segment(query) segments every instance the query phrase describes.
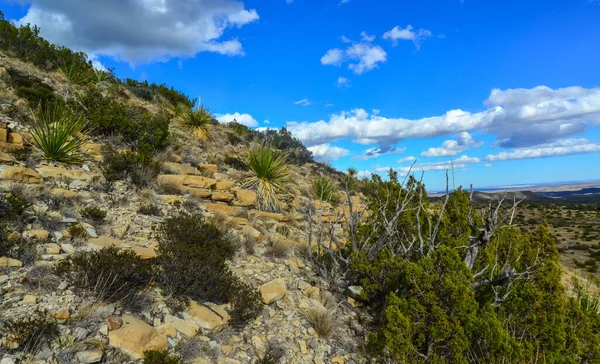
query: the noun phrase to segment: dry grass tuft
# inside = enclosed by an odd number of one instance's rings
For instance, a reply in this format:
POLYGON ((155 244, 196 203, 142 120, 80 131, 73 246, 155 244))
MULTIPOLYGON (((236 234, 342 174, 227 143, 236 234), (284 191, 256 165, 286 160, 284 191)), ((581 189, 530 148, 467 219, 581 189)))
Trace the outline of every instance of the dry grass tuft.
POLYGON ((324 292, 321 296, 321 300, 311 299, 310 302, 310 307, 304 310, 305 317, 315 330, 320 337, 327 338, 336 327, 336 322, 335 311, 337 307, 335 305, 331 306, 333 302, 328 299, 324 300, 324 296, 328 296, 324 292))
POLYGON ((282 258, 288 257, 292 251, 295 245, 293 241, 282 236, 278 234, 274 236, 269 238, 268 254, 275 257, 282 258))

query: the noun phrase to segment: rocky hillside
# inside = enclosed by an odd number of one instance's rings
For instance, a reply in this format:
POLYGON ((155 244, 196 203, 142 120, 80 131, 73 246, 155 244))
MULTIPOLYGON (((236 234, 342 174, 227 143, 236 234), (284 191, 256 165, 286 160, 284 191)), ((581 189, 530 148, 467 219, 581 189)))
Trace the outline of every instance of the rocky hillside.
MULTIPOLYGON (((134 88, 111 79, 94 82, 74 82, 69 73, 44 70, 6 54, 0 54, 0 175, 2 224, 0 258, 0 363, 126 363, 131 362, 184 363, 364 363, 360 351, 365 340, 362 322, 365 316, 353 299, 332 291, 304 259, 308 241, 306 207, 314 203, 309 187, 316 176, 333 172, 311 161, 289 163, 290 182, 279 193, 282 207, 280 213, 257 210, 257 193, 242 184, 249 174, 243 161, 249 149, 261 140, 251 139, 252 130, 210 123, 210 135, 205 141, 192 134, 172 106, 158 95, 149 100, 136 96, 134 88), (202 228, 215 225, 236 248, 225 264, 238 282, 260 293, 259 312, 241 325, 231 318, 243 303, 186 300, 183 306, 172 303, 176 290, 159 279, 155 270, 142 280, 136 268, 145 264, 166 266, 170 263, 184 275, 203 271, 203 261, 160 254, 160 228, 165 220, 179 216, 203 216, 202 228), (86 143, 79 145, 80 159, 75 163, 51 162, 36 146, 32 135, 37 101, 51 98, 84 105, 83 110, 91 114, 90 97, 112 101, 129 110, 148 114, 151 122, 166 114, 169 138, 151 153, 152 164, 136 150, 116 129, 101 134, 98 129, 86 133, 86 143), (114 265, 129 269, 125 287, 138 279, 143 283, 135 293, 114 299, 123 291, 112 283, 120 278, 109 274, 114 265), (133 157, 126 163, 116 155, 133 157)), ((327 206, 332 212, 321 219, 333 223, 341 238, 344 209, 327 206)), ((229 287, 209 286, 214 298, 229 287)), ((110 118, 104 126, 113 128, 119 120, 110 118)), ((190 281, 194 288, 202 279, 197 277, 190 281)), ((201 297, 196 291, 186 297, 201 297)))

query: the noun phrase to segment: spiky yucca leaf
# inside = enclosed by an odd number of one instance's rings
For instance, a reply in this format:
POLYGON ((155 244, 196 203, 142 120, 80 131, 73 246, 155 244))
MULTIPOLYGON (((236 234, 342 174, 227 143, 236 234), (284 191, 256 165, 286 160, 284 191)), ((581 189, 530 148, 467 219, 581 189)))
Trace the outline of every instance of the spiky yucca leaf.
POLYGON ((90 70, 83 65, 79 63, 73 62, 68 63, 63 63, 59 68, 58 72, 70 82, 72 83, 81 85, 87 83, 91 77, 90 70))
POLYGON ((600 312, 600 299, 597 294, 593 294, 590 290, 590 285, 581 285, 577 287, 577 295, 576 297, 583 312, 600 312))
POLYGON ((214 119, 210 111, 207 107, 200 105, 199 107, 193 110, 189 110, 184 113, 183 117, 185 125, 191 128, 192 132, 197 138, 202 139, 206 139, 210 138, 211 134, 210 125, 214 119))
POLYGON ((79 116, 73 114, 61 106, 47 107, 44 111, 38 109, 37 116, 34 115, 34 122, 32 134, 34 145, 41 150, 45 158, 49 160, 71 164, 79 162, 82 156, 80 149, 85 141, 86 129, 87 123, 79 116))
POLYGON ((102 82, 107 81, 110 79, 110 75, 107 71, 99 69, 94 68, 92 73, 91 74, 91 78, 92 82, 97 83, 95 84, 102 82))
POLYGON ((259 209, 272 212, 277 212, 281 210, 281 203, 277 194, 283 190, 288 181, 289 176, 288 155, 279 153, 267 146, 261 146, 251 150, 246 158, 245 163, 253 175, 244 181, 244 187, 256 190, 259 209))
POLYGON ((318 176, 312 183, 311 188, 313 193, 317 199, 324 202, 328 202, 335 198, 335 190, 337 185, 335 181, 333 181, 330 177, 326 176, 318 176))

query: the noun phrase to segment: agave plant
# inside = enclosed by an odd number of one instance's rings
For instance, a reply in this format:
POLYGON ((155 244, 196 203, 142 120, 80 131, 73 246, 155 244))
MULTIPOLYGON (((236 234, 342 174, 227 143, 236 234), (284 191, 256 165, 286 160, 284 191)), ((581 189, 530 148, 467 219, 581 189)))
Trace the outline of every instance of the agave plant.
POLYGON ((268 146, 261 146, 251 150, 246 158, 245 163, 253 175, 244 181, 244 187, 256 190, 259 209, 272 212, 277 212, 281 210, 281 203, 277 195, 280 192, 284 189, 289 177, 288 156, 277 152, 268 146))
POLYGON ((70 83, 77 84, 84 84, 90 80, 90 70, 84 65, 80 63, 74 62, 68 63, 63 63, 60 67, 58 71, 61 75, 67 79, 70 83))
POLYGON ((328 202, 335 198, 335 190, 337 185, 330 177, 326 176, 318 176, 312 183, 311 188, 313 193, 318 200, 324 202, 328 202))
POLYGON ((600 299, 597 294, 590 293, 590 285, 579 285, 577 288, 577 294, 576 298, 580 305, 582 311, 587 312, 600 312, 600 299))
POLYGON ((183 115, 184 124, 191 128, 193 135, 200 139, 207 139, 211 137, 210 125, 214 119, 210 111, 207 107, 201 105, 196 108, 197 109, 187 110, 183 115))
POLYGON ((93 68, 93 70, 91 80, 96 84, 101 82, 108 81, 110 78, 110 73, 105 70, 93 68))
POLYGON ((82 154, 80 149, 85 141, 87 123, 79 115, 75 115, 63 107, 57 106, 52 107, 48 107, 44 110, 38 110, 38 115, 34 118, 34 122, 32 134, 34 144, 43 154, 46 159, 53 161, 73 164, 81 161, 82 154))

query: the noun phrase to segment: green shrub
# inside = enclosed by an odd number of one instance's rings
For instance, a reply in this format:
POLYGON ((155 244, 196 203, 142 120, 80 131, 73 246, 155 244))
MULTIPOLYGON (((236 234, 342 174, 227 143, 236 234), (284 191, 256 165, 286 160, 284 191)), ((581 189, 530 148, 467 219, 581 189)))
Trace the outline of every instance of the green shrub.
POLYGON ((269 343, 266 349, 264 354, 257 360, 255 364, 278 364, 285 354, 285 349, 278 345, 277 344, 269 343))
POLYGON ((311 188, 312 192, 316 199, 323 202, 328 202, 336 199, 336 193, 335 191, 337 186, 335 182, 328 176, 320 176, 312 181, 311 188))
POLYGON ((54 319, 45 317, 40 314, 35 314, 26 318, 10 320, 0 325, 0 331, 4 337, 5 341, 5 345, 12 346, 14 345, 18 351, 34 354, 39 350, 50 346, 50 344, 59 334, 58 325, 54 319))
POLYGON ((32 136, 35 145, 43 154, 46 159, 57 162, 72 164, 80 162, 82 159, 81 146, 85 143, 86 122, 79 116, 72 113, 62 106, 56 104, 44 110, 40 109, 33 125, 32 136))
POLYGON ((18 185, 14 185, 9 191, 0 195, 0 218, 10 220, 19 217, 23 215, 27 208, 29 208, 32 204, 29 199, 25 194, 22 188, 18 185))
POLYGON ((58 69, 58 73, 64 77, 71 83, 79 85, 83 85, 90 81, 94 70, 90 68, 89 65, 79 62, 65 62, 60 65, 58 69))
POLYGON ((234 156, 227 155, 225 158, 224 163, 238 170, 244 171, 248 171, 249 169, 244 162, 240 159, 234 156))
POLYGON ((119 180, 130 180, 136 187, 145 187, 151 184, 159 174, 161 169, 159 163, 153 160, 150 156, 146 156, 135 152, 118 152, 112 149, 104 149, 104 159, 101 166, 102 173, 106 181, 111 182, 119 180))
POLYGON ((173 356, 169 355, 167 351, 150 350, 144 352, 144 357, 143 364, 183 364, 183 360, 178 356, 173 355, 173 356))
POLYGON ((15 245, 15 243, 10 241, 9 242, 8 236, 10 231, 9 230, 5 221, 1 220, 0 221, 0 257, 5 256, 9 256, 12 252, 15 245))
POLYGON ((120 250, 116 247, 107 247, 98 251, 78 253, 60 264, 57 269, 57 274, 67 279, 81 292, 86 292, 99 299, 109 302, 123 301, 129 307, 139 299, 138 293, 149 284, 153 275, 152 262, 141 258, 135 252, 120 250))
POLYGON ((202 140, 209 139, 211 135, 211 125, 214 119, 210 111, 207 107, 200 105, 196 109, 185 112, 183 116, 183 120, 184 124, 188 127, 194 136, 202 140))
POLYGON ((131 79, 126 79, 124 84, 133 94, 142 99, 149 101, 154 101, 157 96, 164 98, 167 102, 176 107, 177 105, 182 104, 190 108, 192 108, 194 104, 186 95, 172 88, 169 88, 165 85, 159 85, 154 83, 150 84, 146 81, 141 82, 131 79))
POLYGON ((160 216, 161 214, 161 208, 156 205, 151 203, 147 203, 142 205, 138 208, 138 213, 145 215, 152 216, 160 216))
POLYGON ((231 288, 233 294, 229 297, 231 305, 231 325, 235 327, 241 327, 261 314, 263 307, 262 297, 258 291, 247 284, 242 282, 238 279, 234 279, 231 283, 232 287, 231 288))
POLYGON ((81 210, 81 212, 82 216, 93 221, 98 223, 103 221, 108 213, 106 211, 101 209, 96 206, 91 206, 93 207, 87 207, 81 210))
POLYGON ((245 163, 253 174, 245 180, 243 186, 255 190, 257 194, 259 209, 274 212, 279 212, 281 208, 281 203, 278 197, 278 193, 282 192, 289 179, 289 167, 287 163, 287 155, 278 153, 271 148, 266 146, 261 146, 249 151, 245 163))
POLYGON ((85 229, 79 224, 75 224, 70 226, 67 230, 71 236, 72 241, 73 240, 82 240, 86 239, 90 236, 89 235, 85 229))
POLYGON ((45 107, 46 104, 53 103, 57 100, 54 94, 53 88, 43 83, 42 80, 33 76, 27 75, 20 71, 15 69, 9 68, 7 72, 10 84, 15 88, 17 96, 18 96, 27 100, 31 106, 38 106, 45 107))
POLYGON ((291 133, 284 127, 279 130, 274 130, 270 129, 262 133, 261 139, 267 144, 273 147, 281 150, 287 153, 291 161, 297 164, 302 165, 312 160, 312 153, 303 145, 301 141, 293 137, 291 133))

